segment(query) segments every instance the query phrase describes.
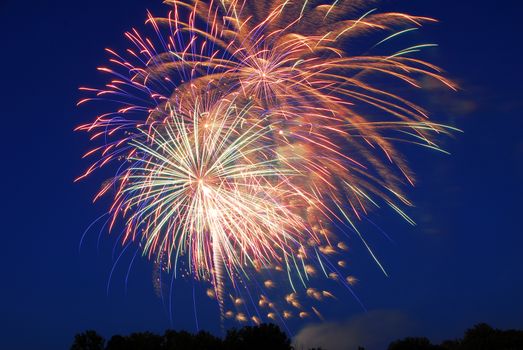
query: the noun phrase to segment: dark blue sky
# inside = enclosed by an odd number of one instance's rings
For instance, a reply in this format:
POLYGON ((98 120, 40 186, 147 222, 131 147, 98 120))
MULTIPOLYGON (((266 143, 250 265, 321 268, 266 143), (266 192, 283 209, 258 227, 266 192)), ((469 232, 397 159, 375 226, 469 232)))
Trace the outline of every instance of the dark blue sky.
MULTIPOLYGON (((369 237, 390 274, 389 279, 382 275, 360 245, 356 245, 350 257, 354 274, 361 280, 356 290, 370 313, 366 315, 349 295, 331 308, 331 321, 348 326, 372 315, 396 315, 406 323, 392 337, 414 334, 426 335, 436 340, 458 336, 467 327, 482 321, 498 327, 523 327, 523 230, 520 223, 523 170, 523 112, 521 21, 523 6, 517 1, 509 1, 497 6, 490 1, 456 0, 404 1, 393 3, 395 9, 440 19, 441 23, 424 28, 420 37, 424 41, 440 43, 440 48, 430 50, 430 60, 446 69, 464 90, 454 95, 437 89, 425 102, 436 120, 446 121, 464 130, 463 134, 444 142, 451 156, 417 150, 407 151, 420 182, 410 193, 417 207, 409 213, 419 223, 414 229, 392 215, 377 213, 374 218, 395 240, 391 243, 377 235, 369 237)), ((164 8, 155 1, 92 0, 87 2, 2 0, 0 6, 2 83, 0 87, 3 159, 2 164, 2 230, 0 306, 0 349, 66 349, 76 332, 92 328, 106 335, 142 330, 162 331, 170 326, 168 314, 153 289, 150 263, 138 260, 132 272, 125 292, 125 267, 117 269, 108 295, 105 290, 112 263, 113 238, 104 236, 97 250, 96 234, 89 236, 82 250, 78 252, 78 243, 85 228, 105 210, 104 201, 92 206, 91 199, 103 176, 95 176, 78 184, 72 182, 87 165, 80 157, 89 147, 85 135, 72 132, 74 127, 89 120, 93 116, 74 106, 81 95, 76 89, 81 85, 99 85, 105 81, 94 69, 106 62, 105 47, 123 47, 126 43, 121 34, 132 26, 142 27, 147 7, 162 15, 164 8)), ((196 329, 192 308, 192 284, 181 282, 173 321, 176 328, 196 329)), ((218 331, 215 306, 204 299, 202 290, 196 290, 200 326, 218 331)), ((360 324, 361 333, 374 331, 365 328, 372 320, 360 324)))

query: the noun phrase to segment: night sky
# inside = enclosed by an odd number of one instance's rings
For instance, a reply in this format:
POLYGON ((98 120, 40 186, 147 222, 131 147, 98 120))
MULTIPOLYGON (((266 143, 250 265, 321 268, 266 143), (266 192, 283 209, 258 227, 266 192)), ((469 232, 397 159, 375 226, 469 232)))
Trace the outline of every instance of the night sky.
MULTIPOLYGON (((523 117, 521 21, 523 6, 518 0, 494 4, 490 1, 455 0, 387 1, 382 7, 438 18, 440 23, 428 25, 416 34, 421 42, 437 42, 440 47, 429 49, 424 58, 443 67, 462 89, 456 94, 434 87, 420 103, 432 111, 432 118, 460 128, 465 132, 443 140, 449 155, 413 148, 405 150, 419 181, 409 192, 416 206, 408 212, 419 224, 414 228, 388 212, 373 213, 373 220, 392 237, 392 243, 369 226, 369 239, 391 277, 384 276, 360 243, 355 240, 348 260, 360 282, 354 289, 369 311, 365 312, 349 293, 338 301, 324 306, 329 323, 293 323, 290 330, 302 340, 319 331, 354 335, 352 340, 375 349, 391 340, 408 335, 425 335, 436 341, 457 337, 468 327, 482 321, 501 328, 523 328, 523 231, 521 227, 523 164, 523 117)), ((81 85, 101 86, 106 78, 95 70, 108 61, 103 48, 126 48, 123 32, 134 26, 142 29, 147 8, 158 14, 165 14, 166 7, 152 0, 30 1, 0 0, 1 59, 2 171, 2 230, 0 306, 0 349, 66 349, 77 332, 93 328, 105 336, 148 330, 159 332, 171 327, 195 331, 197 326, 193 310, 193 283, 185 280, 176 284, 171 324, 169 312, 153 289, 151 265, 146 259, 137 259, 126 283, 127 262, 116 268, 108 290, 108 281, 113 262, 114 236, 89 234, 79 251, 79 242, 85 228, 106 210, 107 199, 93 205, 92 198, 104 177, 103 172, 77 184, 72 182, 89 164, 80 157, 90 148, 86 135, 72 131, 77 126, 90 120, 94 116, 75 104, 83 95, 77 90, 81 85)), ((199 327, 220 334, 217 305, 204 297, 204 290, 196 287, 195 294, 199 327)))

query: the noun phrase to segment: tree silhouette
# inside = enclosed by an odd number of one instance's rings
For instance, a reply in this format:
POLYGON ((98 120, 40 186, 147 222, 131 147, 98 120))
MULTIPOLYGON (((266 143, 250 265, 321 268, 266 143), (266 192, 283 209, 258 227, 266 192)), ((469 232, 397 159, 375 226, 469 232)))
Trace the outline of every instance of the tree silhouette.
POLYGON ((461 349, 461 340, 447 340, 443 342, 442 343, 440 346, 443 350, 457 350, 461 349))
POLYGON ((105 342, 104 338, 100 336, 97 332, 92 330, 87 331, 76 335, 73 343, 70 350, 104 350, 104 346, 105 342))
POLYGON ((459 350, 488 350, 492 349, 501 350, 512 350, 523 349, 523 331, 510 330, 504 331, 492 328, 492 327, 484 323, 475 326, 465 332, 465 335, 460 345, 459 350))
POLYGON ((126 342, 127 350, 145 350, 143 349, 152 350, 162 350, 163 337, 149 332, 144 332, 140 333, 132 333, 128 338, 127 336, 126 342))
POLYGON ((393 342, 389 345, 388 350, 433 350, 440 348, 432 345, 429 339, 424 337, 407 337, 407 338, 393 342))
POLYGON ((284 332, 277 326, 273 324, 262 324, 262 325, 254 327, 247 326, 238 330, 235 329, 228 331, 224 341, 225 349, 230 350, 242 350, 246 349, 253 350, 264 350, 268 349, 275 350, 290 350, 292 349, 290 340, 284 332))
POLYGON ((195 335, 189 333, 184 331, 179 332, 170 330, 165 332, 162 349, 167 350, 187 349, 194 350, 220 350, 223 348, 222 344, 222 340, 214 336, 207 332, 202 331, 195 335))
POLYGON ((106 350, 125 350, 127 347, 126 341, 127 342, 126 338, 119 335, 115 335, 108 341, 107 345, 106 350))
POLYGON ((445 341, 439 345, 432 345, 427 338, 407 338, 394 342, 389 345, 389 350, 519 350, 523 349, 523 331, 511 330, 503 331, 492 327, 484 323, 477 325, 466 331, 463 339, 445 341))
MULTIPOLYGON (((285 333, 277 326, 273 324, 264 324, 257 326, 249 326, 238 329, 229 330, 223 340, 207 332, 202 331, 196 334, 192 334, 185 331, 178 331, 168 330, 162 335, 146 332, 133 333, 127 336, 115 335, 110 338, 106 345, 103 337, 91 330, 76 335, 70 350, 292 350, 291 341, 285 333)), ((388 350, 523 350, 523 330, 502 330, 496 329, 486 324, 478 324, 465 332, 463 339, 448 340, 438 345, 431 344, 430 340, 424 337, 410 337, 395 341, 389 345, 388 350)), ((315 348, 309 350, 320 350, 323 348, 315 348)), ((357 350, 364 350, 362 346, 357 350)))

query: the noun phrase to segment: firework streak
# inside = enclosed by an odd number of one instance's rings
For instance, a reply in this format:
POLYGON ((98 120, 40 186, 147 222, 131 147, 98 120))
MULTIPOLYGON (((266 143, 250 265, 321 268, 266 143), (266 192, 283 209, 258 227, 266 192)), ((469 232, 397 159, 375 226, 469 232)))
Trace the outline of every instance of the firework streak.
POLYGON ((182 270, 192 278, 211 284, 208 295, 218 300, 223 317, 258 323, 263 319, 242 311, 242 292, 257 295, 256 306, 267 311, 264 317, 272 320, 321 315, 316 308, 305 308, 299 298, 318 300, 335 297, 310 285, 321 274, 350 288, 356 279, 343 273, 347 263, 339 257, 348 247, 332 230, 333 223, 339 223, 360 238, 380 268, 384 269, 356 226, 373 209, 385 204, 413 224, 400 207, 411 205, 403 193, 404 184, 414 184, 413 176, 395 144, 402 141, 442 151, 433 140, 435 134, 448 134, 453 128, 430 122, 424 109, 382 86, 422 87, 423 79, 430 78, 454 90, 454 85, 442 76, 438 67, 409 56, 430 44, 416 45, 388 55, 359 54, 355 42, 367 36, 382 36, 365 50, 370 50, 411 32, 432 19, 397 13, 382 13, 366 8, 368 1, 321 1, 175 0, 166 2, 170 9, 166 18, 147 16, 154 35, 150 39, 134 29, 125 34, 132 45, 123 55, 109 49, 111 68, 98 68, 113 77, 104 89, 81 88, 93 95, 78 104, 96 100, 109 101, 118 107, 77 128, 90 134, 100 145, 84 155, 98 158, 79 179, 110 163, 121 163, 114 177, 104 183, 95 200, 107 193, 114 194, 108 225, 111 230, 120 218, 124 226, 123 243, 138 242, 142 253, 176 275, 182 270), (287 288, 282 309, 267 295, 277 282, 261 277, 266 270, 284 276, 278 286, 287 288))

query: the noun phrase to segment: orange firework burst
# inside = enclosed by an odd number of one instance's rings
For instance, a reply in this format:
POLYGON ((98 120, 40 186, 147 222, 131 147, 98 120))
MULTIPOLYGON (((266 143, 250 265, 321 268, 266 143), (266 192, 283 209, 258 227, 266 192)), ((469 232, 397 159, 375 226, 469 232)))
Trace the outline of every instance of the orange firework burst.
MULTIPOLYGON (((166 2, 171 8, 167 17, 157 18, 149 14, 148 20, 158 39, 147 38, 134 29, 125 35, 135 46, 124 55, 108 50, 117 69, 99 68, 115 77, 104 89, 82 88, 97 95, 79 103, 97 99, 110 99, 121 104, 117 110, 98 116, 95 121, 77 128, 92 133, 92 139, 104 137, 105 143, 87 153, 101 155, 80 179, 115 159, 125 162, 114 178, 104 184, 97 198, 115 187, 116 193, 111 212, 111 228, 118 217, 125 217, 125 241, 141 241, 144 254, 165 262, 167 268, 176 271, 179 260, 187 261, 192 277, 210 281, 214 288, 209 294, 218 299, 224 316, 243 322, 247 320, 244 312, 223 311, 227 280, 237 289, 237 280, 249 279, 252 271, 271 269, 283 272, 292 291, 283 299, 297 311, 280 311, 264 294, 257 304, 268 309, 267 318, 309 317, 299 300, 300 291, 294 280, 300 280, 302 295, 317 300, 336 297, 328 291, 320 291, 309 286, 311 279, 320 273, 349 287, 357 281, 353 276, 339 276, 346 262, 330 263, 330 257, 346 251, 348 246, 333 234, 329 222, 345 222, 363 241, 376 261, 381 266, 355 224, 373 208, 384 202, 409 222, 414 223, 401 209, 401 205, 410 205, 402 190, 404 182, 413 184, 413 177, 394 142, 409 142, 442 151, 430 137, 435 133, 448 133, 452 128, 431 122, 422 108, 382 85, 393 80, 418 89, 423 78, 432 78, 454 90, 454 85, 442 76, 439 68, 409 55, 431 45, 416 45, 388 55, 358 54, 354 41, 364 35, 378 34, 382 37, 370 49, 414 30, 433 19, 397 13, 382 13, 366 9, 368 1, 320 0, 283 1, 211 0, 171 0, 166 2)), ((269 279, 261 283, 267 291, 280 283, 269 279)), ((231 295, 232 304, 240 311, 243 303, 231 295)), ((319 311, 312 307, 312 312, 321 318, 319 311)))

